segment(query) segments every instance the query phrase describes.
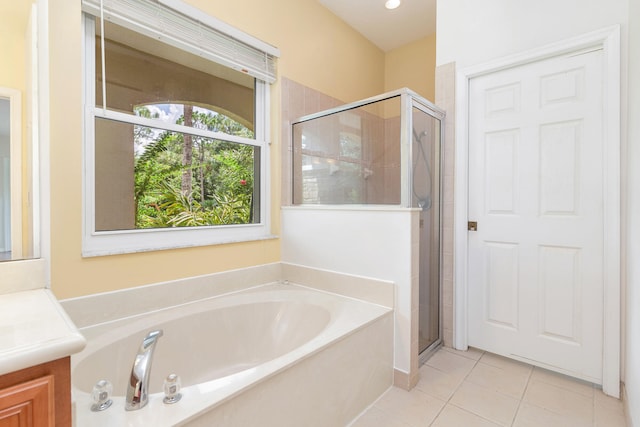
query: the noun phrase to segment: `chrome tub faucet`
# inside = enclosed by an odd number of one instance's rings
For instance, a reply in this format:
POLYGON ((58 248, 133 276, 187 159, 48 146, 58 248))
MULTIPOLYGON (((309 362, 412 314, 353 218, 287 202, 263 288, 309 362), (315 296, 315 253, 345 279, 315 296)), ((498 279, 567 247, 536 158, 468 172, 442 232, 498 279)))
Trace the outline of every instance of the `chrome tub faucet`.
POLYGON ((148 402, 148 389, 154 350, 158 340, 163 334, 163 330, 156 330, 148 333, 142 342, 134 361, 131 372, 127 388, 125 408, 128 411, 137 410, 143 408, 148 402))

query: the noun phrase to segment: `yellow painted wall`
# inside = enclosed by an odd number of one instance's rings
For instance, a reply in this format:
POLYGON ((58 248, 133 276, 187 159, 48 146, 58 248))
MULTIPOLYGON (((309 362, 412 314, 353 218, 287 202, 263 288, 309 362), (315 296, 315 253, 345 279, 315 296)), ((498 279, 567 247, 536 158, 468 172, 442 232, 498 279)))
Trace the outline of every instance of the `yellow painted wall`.
POLYGON ((26 75, 25 67, 26 61, 25 57, 26 53, 25 38, 31 3, 30 1, 21 0, 17 1, 4 1, 0 2, 0 86, 21 90, 24 98, 26 75))
POLYGON ((245 0, 239 1, 217 0, 188 0, 195 6, 210 13, 225 22, 279 48, 282 54, 278 64, 280 74, 290 79, 333 97, 348 102, 357 100, 381 93, 384 89, 384 53, 315 0, 245 0))
POLYGON ((434 34, 387 52, 385 59, 385 91, 390 91, 404 87, 408 87, 432 102, 435 102, 435 73, 436 51, 436 35, 434 34))
MULTIPOLYGON (((49 0, 50 45, 51 145, 51 288, 59 299, 137 286, 162 281, 280 261, 280 243, 278 239, 234 244, 103 257, 81 258, 82 191, 82 39, 80 1, 49 0)), ((248 0, 233 2, 217 0, 190 0, 193 5, 242 30, 280 49, 279 74, 337 98, 349 101, 371 96, 384 91, 384 53, 324 8, 315 0, 248 0)), ((280 89, 277 83, 272 88, 272 216, 274 234, 279 230, 280 183, 280 89)))

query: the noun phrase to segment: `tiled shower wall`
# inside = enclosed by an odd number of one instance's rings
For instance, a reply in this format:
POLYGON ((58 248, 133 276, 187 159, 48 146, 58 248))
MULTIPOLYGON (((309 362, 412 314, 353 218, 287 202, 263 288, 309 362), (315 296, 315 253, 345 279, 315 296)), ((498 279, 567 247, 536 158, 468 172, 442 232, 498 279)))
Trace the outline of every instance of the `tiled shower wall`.
POLYGON ((446 111, 444 131, 444 137, 443 198, 442 233, 442 307, 443 341, 445 346, 453 347, 454 312, 453 308, 454 296, 454 177, 455 141, 455 62, 436 67, 436 105, 446 111))
MULTIPOLYGON (((343 182, 330 174, 319 173, 314 176, 319 186, 326 189, 335 185, 336 193, 327 196, 337 204, 345 203, 350 198, 337 191, 344 183, 360 189, 357 197, 364 204, 385 204, 396 205, 400 203, 400 112, 400 98, 396 97, 364 106, 337 114, 309 121, 301 125, 315 150, 325 153, 328 157, 340 155, 339 138, 344 133, 361 139, 362 147, 362 155, 360 159, 371 174, 362 181, 357 177, 353 177, 357 181, 352 181, 348 173, 341 178, 343 182), (322 147, 318 145, 318 140, 326 144, 322 147)), ((293 156, 302 156, 300 152, 294 153, 292 145, 291 123, 302 116, 344 105, 342 101, 335 99, 283 77, 282 84, 282 140, 285 147, 282 160, 283 186, 283 206, 291 205, 293 201, 303 198, 302 189, 298 186, 299 193, 292 196, 291 176, 292 160, 294 164, 302 159, 293 156)), ((343 160, 338 157, 333 159, 339 168, 343 160)))
POLYGON ((344 102, 302 85, 294 81, 283 77, 281 80, 281 103, 282 107, 281 134, 281 139, 283 148, 281 161, 282 167, 281 174, 282 172, 282 206, 290 206, 292 203, 292 191, 291 172, 293 151, 291 133, 291 122, 296 119, 303 116, 339 106, 344 104, 344 102))

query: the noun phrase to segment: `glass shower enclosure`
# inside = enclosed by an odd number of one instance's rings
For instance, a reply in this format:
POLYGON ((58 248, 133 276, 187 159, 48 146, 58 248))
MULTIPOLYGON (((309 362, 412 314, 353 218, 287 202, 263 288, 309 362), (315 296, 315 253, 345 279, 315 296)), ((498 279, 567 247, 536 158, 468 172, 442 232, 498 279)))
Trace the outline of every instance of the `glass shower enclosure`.
POLYGON ((403 89, 302 117, 292 123, 292 205, 350 205, 357 208, 370 209, 379 206, 412 209, 419 213, 419 316, 418 349, 422 359, 441 342, 440 307, 440 241, 442 200, 441 193, 441 154, 444 112, 411 90, 403 89))

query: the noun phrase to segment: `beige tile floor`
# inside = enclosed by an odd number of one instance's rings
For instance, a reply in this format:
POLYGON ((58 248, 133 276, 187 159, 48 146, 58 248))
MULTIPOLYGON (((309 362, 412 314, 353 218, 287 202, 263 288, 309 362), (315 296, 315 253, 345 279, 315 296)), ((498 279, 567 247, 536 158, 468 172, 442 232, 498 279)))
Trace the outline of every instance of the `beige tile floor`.
POLYGON ((626 427, 622 402, 604 395, 597 386, 492 354, 473 349, 463 352, 441 347, 420 369, 420 382, 410 392, 394 387, 390 389, 368 410, 352 423, 351 427, 565 427, 626 427))

